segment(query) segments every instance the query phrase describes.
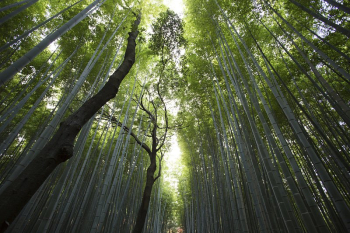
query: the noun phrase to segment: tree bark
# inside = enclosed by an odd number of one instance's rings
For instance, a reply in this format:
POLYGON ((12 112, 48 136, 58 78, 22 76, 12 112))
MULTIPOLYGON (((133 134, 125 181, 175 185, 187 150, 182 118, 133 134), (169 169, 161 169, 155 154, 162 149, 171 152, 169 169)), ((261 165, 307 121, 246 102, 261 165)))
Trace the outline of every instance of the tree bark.
MULTIPOLYGON (((74 141, 83 126, 106 102, 115 97, 118 92, 121 83, 132 67, 135 61, 135 50, 136 44, 135 40, 139 33, 138 28, 142 15, 138 15, 129 33, 128 42, 123 62, 119 68, 111 75, 108 81, 105 85, 98 93, 88 100, 74 113, 67 118, 60 126, 58 130, 51 139, 38 154, 28 165, 25 169, 0 195, 0 225, 7 225, 6 222, 11 223, 34 194, 53 171, 59 164, 64 162, 73 156, 74 141)), ((0 232, 5 231, 2 228, 0 232)))
MULTIPOLYGON (((141 204, 138 213, 133 231, 133 233, 142 233, 144 227, 152 193, 152 189, 155 182, 161 175, 161 163, 163 155, 159 158, 159 166, 158 175, 154 178, 154 174, 157 168, 157 152, 164 146, 164 141, 159 144, 159 140, 157 137, 157 127, 158 129, 157 121, 158 117, 157 116, 157 111, 156 107, 154 115, 148 110, 146 109, 141 101, 140 105, 142 110, 146 112, 153 121, 152 138, 152 145, 150 150, 148 146, 144 147, 148 154, 150 159, 150 164, 147 170, 146 181, 146 185, 144 190, 141 204)), ((168 129, 168 123, 166 107, 165 108, 165 116, 166 126, 165 133, 168 129)), ((164 102, 160 94, 158 85, 158 93, 159 97, 165 106, 164 102)), ((166 137, 166 134, 162 136, 166 137)))
POLYGON ((147 214, 150 202, 151 195, 154 182, 155 182, 154 175, 154 174, 156 170, 156 155, 157 154, 153 153, 150 155, 151 159, 151 163, 147 170, 146 185, 143 194, 141 205, 139 210, 138 213, 135 226, 133 230, 133 233, 142 233, 144 227, 147 214))

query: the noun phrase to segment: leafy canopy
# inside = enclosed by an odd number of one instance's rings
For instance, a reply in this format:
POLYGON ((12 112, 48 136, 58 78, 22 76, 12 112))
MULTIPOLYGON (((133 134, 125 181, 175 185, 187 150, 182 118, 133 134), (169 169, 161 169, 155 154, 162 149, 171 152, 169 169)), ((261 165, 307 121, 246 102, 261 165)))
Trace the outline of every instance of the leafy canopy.
POLYGON ((152 52, 156 55, 163 55, 167 54, 172 58, 175 54, 179 56, 180 48, 186 44, 186 42, 183 36, 184 30, 182 21, 178 15, 174 12, 168 9, 167 11, 160 13, 160 15, 157 19, 152 25, 153 34, 151 35, 150 42, 150 48, 152 52))

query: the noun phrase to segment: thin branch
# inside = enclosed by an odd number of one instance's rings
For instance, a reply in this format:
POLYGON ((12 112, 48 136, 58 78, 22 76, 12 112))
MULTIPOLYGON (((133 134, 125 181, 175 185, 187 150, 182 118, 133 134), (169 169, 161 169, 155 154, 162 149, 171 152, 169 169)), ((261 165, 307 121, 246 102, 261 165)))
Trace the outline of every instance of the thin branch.
POLYGON ((164 145, 167 134, 168 128, 169 130, 168 119, 167 110, 166 105, 163 99, 163 98, 160 93, 159 86, 159 81, 157 84, 157 92, 160 99, 164 106, 164 110, 165 124, 165 131, 161 138, 162 138, 161 142, 159 146, 156 150, 157 151, 159 151, 164 145))
MULTIPOLYGON (((141 147, 145 149, 148 154, 152 153, 151 152, 151 151, 147 144, 146 144, 139 140, 137 136, 131 131, 130 134, 141 147)), ((128 127, 124 126, 123 125, 123 130, 127 132, 129 132, 130 129, 128 127)), ((118 122, 118 126, 122 127, 122 123, 118 122)))
POLYGON ((154 183, 161 175, 161 171, 162 167, 161 164, 164 156, 164 152, 161 151, 161 157, 159 158, 158 156, 159 162, 159 168, 157 177, 154 179, 154 183))
POLYGON ((144 106, 143 101, 143 96, 145 95, 142 95, 141 100, 140 104, 139 102, 141 110, 145 111, 149 116, 154 123, 155 119, 152 113, 144 106))
MULTIPOLYGON (((151 152, 151 149, 149 148, 147 144, 143 143, 132 131, 132 129, 130 133, 130 134, 141 147, 145 149, 148 154, 152 153, 151 152)), ((125 132, 129 132, 131 130, 126 126, 121 123, 122 122, 117 121, 117 119, 116 118, 112 116, 111 121, 113 123, 117 124, 117 126, 121 127, 125 132)), ((106 115, 107 117, 107 114, 106 115)))

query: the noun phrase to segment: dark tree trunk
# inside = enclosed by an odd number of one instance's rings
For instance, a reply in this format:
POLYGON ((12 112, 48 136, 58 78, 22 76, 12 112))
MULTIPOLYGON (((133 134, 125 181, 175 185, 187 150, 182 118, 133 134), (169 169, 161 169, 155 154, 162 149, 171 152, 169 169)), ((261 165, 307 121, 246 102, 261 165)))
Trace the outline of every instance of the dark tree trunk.
POLYGON ((153 185, 155 181, 154 174, 156 170, 156 155, 157 154, 153 153, 150 155, 151 159, 151 163, 148 168, 147 170, 146 185, 143 194, 141 205, 139 209, 137 217, 135 226, 133 230, 133 233, 142 233, 144 227, 147 214, 150 202, 153 185))
MULTIPOLYGON (((132 67, 135 61, 135 50, 136 44, 135 40, 138 35, 138 26, 142 17, 139 15, 135 21, 128 38, 128 42, 123 62, 119 68, 111 75, 108 81, 105 85, 98 93, 83 104, 76 112, 71 115, 62 123, 57 131, 52 138, 38 154, 28 165, 25 169, 0 195, 0 226, 8 225, 6 223, 11 223, 30 199, 56 167, 61 163, 64 162, 73 156, 74 141, 83 126, 106 102, 115 97, 118 92, 121 83, 132 67)), ((0 232, 5 231, 1 227, 0 232)))

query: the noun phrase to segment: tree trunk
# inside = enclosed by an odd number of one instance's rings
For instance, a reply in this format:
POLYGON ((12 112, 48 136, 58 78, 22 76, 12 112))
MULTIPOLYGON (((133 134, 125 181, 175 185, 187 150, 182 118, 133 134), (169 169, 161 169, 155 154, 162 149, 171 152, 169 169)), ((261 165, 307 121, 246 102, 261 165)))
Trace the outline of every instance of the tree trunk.
POLYGON ((147 214, 150 202, 151 195, 154 182, 155 182, 154 175, 155 172, 157 167, 156 166, 156 153, 152 153, 150 156, 151 162, 147 170, 146 185, 143 194, 141 205, 139 210, 138 213, 135 226, 133 230, 133 233, 142 233, 144 227, 147 214))
POLYGON ((131 32, 129 32, 128 43, 123 62, 119 68, 111 75, 108 81, 102 89, 94 96, 85 102, 76 112, 71 115, 62 123, 57 131, 52 138, 38 154, 28 165, 25 169, 0 195, 0 225, 6 222, 11 223, 34 194, 46 179, 59 164, 66 161, 73 156, 74 142, 76 137, 84 125, 106 102, 115 97, 118 92, 121 83, 132 67, 135 61, 135 50, 136 44, 135 40, 138 35, 138 26, 142 17, 139 15, 135 21, 131 32))

